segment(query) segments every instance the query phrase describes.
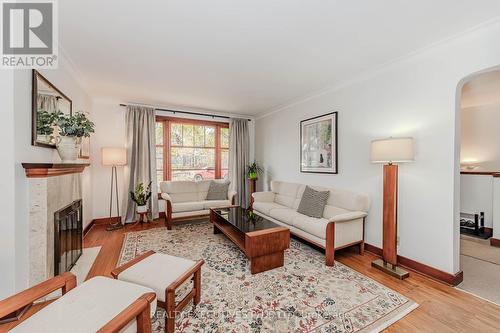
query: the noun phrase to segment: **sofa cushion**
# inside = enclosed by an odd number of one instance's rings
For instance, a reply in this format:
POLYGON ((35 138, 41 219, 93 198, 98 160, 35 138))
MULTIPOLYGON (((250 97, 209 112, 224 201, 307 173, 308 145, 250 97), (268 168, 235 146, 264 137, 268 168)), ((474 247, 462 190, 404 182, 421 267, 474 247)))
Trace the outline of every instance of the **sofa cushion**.
POLYGON ((286 224, 292 226, 294 218, 299 217, 301 214, 298 213, 294 210, 290 208, 272 208, 274 209, 270 209, 270 211, 268 215, 277 220, 281 221, 286 224))
MULTIPOLYGON (((73 333, 96 332, 143 294, 154 291, 149 288, 123 281, 116 280, 106 277, 98 276, 85 281, 54 302, 48 305, 11 330, 11 332, 22 333, 42 332, 61 333, 73 332, 73 333)), ((135 320, 134 320, 120 332, 137 332, 135 320)), ((152 301, 151 306, 151 317, 156 312, 156 301, 152 301)))
POLYGON ((204 208, 204 202, 202 201, 194 201, 190 202, 173 202, 172 205, 172 211, 173 213, 190 211, 203 210, 204 208))
POLYGON ((300 213, 312 217, 319 218, 323 217, 323 213, 330 191, 317 191, 313 189, 306 185, 301 201, 297 210, 300 213))
POLYGON ((197 182, 189 181, 165 181, 160 183, 160 188, 162 192, 168 193, 173 203, 182 202, 193 202, 199 200, 198 193, 198 186, 197 182))
POLYGON ((293 226, 317 237, 322 239, 326 239, 326 228, 329 221, 324 218, 317 218, 311 217, 301 214, 293 219, 293 226))
POLYGON ((210 184, 206 198, 206 200, 226 200, 227 198, 228 190, 230 183, 231 182, 219 182, 211 181, 210 184))
POLYGON ((218 207, 226 207, 231 205, 230 201, 228 200, 205 200, 203 201, 202 201, 204 209, 208 209, 218 207))
POLYGON ((252 206, 254 210, 256 210, 263 213, 267 215, 269 215, 270 210, 273 209, 279 208, 283 209, 284 208, 288 208, 288 207, 278 204, 274 202, 254 202, 252 206))
POLYGON ((289 208, 293 208, 294 202, 296 198, 297 192, 301 185, 299 184, 291 183, 276 181, 271 181, 271 190, 276 194, 274 201, 279 204, 283 205, 289 208))

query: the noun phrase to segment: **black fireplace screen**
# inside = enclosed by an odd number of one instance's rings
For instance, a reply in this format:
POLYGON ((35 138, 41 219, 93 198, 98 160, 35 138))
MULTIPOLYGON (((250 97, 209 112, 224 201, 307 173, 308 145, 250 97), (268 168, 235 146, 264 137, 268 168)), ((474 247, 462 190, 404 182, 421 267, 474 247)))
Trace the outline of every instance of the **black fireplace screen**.
POLYGON ((83 243, 82 234, 82 200, 77 200, 58 211, 54 215, 55 226, 54 249, 54 276, 70 270, 74 265, 82 253, 82 247, 83 243))

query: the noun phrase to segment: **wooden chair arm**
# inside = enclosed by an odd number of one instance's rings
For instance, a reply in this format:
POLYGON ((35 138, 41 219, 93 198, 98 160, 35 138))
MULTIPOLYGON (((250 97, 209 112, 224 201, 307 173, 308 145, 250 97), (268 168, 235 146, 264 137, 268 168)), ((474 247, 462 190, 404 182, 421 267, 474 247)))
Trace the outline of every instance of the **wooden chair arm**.
POLYGON ((204 261, 205 260, 201 259, 196 262, 196 264, 192 266, 190 270, 186 272, 178 278, 167 287, 167 292, 170 291, 174 291, 181 285, 191 276, 197 271, 198 271, 203 264, 204 264, 204 261))
POLYGON ((62 293, 65 294, 76 286, 76 276, 69 272, 66 272, 62 274, 54 277, 38 284, 17 294, 0 301, 0 319, 24 307, 31 304, 37 300, 59 289, 62 289, 62 293))
POLYGON ((124 328, 129 323, 136 318, 137 332, 140 333, 150 333, 151 331, 150 304, 154 301, 156 297, 155 293, 152 292, 146 293, 141 296, 100 329, 96 333, 113 333, 118 332, 124 328))
POLYGON ((118 278, 118 275, 135 264, 148 257, 154 254, 156 252, 152 250, 150 250, 138 256, 124 264, 118 267, 117 267, 111 271, 111 275, 116 279, 118 278))

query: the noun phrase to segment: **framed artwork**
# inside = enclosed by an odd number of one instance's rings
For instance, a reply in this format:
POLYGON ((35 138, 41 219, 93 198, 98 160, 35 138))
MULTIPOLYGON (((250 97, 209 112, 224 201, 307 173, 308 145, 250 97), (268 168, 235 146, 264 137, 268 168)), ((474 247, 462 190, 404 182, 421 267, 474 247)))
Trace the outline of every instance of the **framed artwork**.
POLYGON ((338 174, 337 132, 337 112, 333 112, 327 114, 300 121, 300 141, 301 145, 300 152, 300 161, 301 159, 300 172, 313 173, 338 174))

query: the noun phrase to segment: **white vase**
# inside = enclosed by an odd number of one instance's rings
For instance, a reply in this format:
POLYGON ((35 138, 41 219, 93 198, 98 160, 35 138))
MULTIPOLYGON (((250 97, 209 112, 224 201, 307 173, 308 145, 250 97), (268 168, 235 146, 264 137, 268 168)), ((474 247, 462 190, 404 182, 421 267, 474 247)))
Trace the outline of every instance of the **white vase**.
POLYGON ((68 136, 59 136, 56 140, 56 146, 60 157, 63 162, 76 161, 77 159, 81 144, 81 138, 68 136))
POLYGON ((141 206, 137 206, 136 210, 138 214, 139 213, 143 213, 147 212, 147 205, 143 205, 141 206))

